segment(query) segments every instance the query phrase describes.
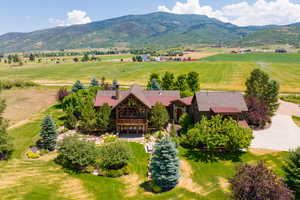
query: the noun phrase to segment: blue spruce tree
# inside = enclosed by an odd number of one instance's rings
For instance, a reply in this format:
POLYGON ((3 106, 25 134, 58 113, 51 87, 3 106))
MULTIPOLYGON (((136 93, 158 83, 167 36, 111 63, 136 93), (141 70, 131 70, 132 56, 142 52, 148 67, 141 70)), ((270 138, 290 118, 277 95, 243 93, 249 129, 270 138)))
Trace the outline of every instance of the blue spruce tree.
POLYGON ((82 89, 84 89, 84 85, 79 81, 81 80, 77 80, 72 87, 72 92, 76 92, 82 89))
POLYGON ((95 77, 91 79, 90 84, 91 87, 98 87, 99 86, 99 82, 95 77))
POLYGON ((58 135, 55 123, 53 119, 49 116, 46 116, 43 121, 41 125, 41 131, 40 133, 41 139, 39 143, 39 147, 43 149, 46 149, 52 151, 55 149, 57 137, 58 135))
POLYGON ((150 82, 150 90, 160 90, 163 88, 161 86, 157 80, 158 79, 152 79, 150 82))
POLYGON ((154 183, 165 191, 174 188, 177 184, 180 177, 180 173, 179 160, 178 155, 177 157, 178 152, 174 144, 169 137, 164 137, 155 145, 153 154, 150 165, 150 169, 151 177, 154 183))

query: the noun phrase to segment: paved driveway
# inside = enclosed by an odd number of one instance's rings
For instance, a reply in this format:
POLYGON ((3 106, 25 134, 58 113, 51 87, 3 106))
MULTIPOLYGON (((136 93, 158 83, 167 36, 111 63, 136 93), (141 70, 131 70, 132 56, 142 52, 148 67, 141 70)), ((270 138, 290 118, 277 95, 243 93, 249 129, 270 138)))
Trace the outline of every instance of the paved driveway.
POLYGON ((280 105, 276 114, 281 115, 282 115, 299 116, 300 118, 300 106, 296 104, 279 100, 280 105))
POLYGON ((266 130, 256 131, 253 132, 255 137, 253 141, 252 140, 251 148, 256 148, 287 151, 290 149, 294 149, 300 146, 300 129, 294 122, 291 117, 292 116, 284 115, 277 115, 273 117, 272 122, 272 126, 266 130))

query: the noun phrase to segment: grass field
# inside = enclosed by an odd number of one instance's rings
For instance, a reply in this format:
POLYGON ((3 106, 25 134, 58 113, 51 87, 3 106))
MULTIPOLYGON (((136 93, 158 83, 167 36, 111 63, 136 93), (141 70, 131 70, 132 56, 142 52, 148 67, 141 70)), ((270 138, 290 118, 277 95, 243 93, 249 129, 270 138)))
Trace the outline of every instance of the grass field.
POLYGON ((300 53, 288 53, 284 54, 276 53, 246 53, 242 54, 220 54, 204 58, 200 59, 203 61, 236 61, 255 62, 259 62, 278 63, 300 63, 300 53))
POLYGON ((33 87, 31 88, 24 88, 5 90, 1 91, 1 97, 6 100, 7 107, 4 113, 4 117, 9 120, 10 126, 15 125, 21 124, 28 121, 31 116, 35 114, 40 112, 56 102, 56 96, 57 88, 33 87))
POLYGON ((169 199, 178 200, 188 200, 192 199, 207 200, 225 200, 230 199, 230 188, 228 180, 234 173, 235 167, 242 162, 255 163, 259 160, 265 160, 266 164, 270 167, 279 175, 284 174, 281 170, 283 159, 287 154, 284 152, 265 152, 257 154, 249 153, 242 154, 239 160, 235 157, 208 162, 205 155, 198 152, 190 152, 180 148, 181 168, 181 180, 178 186, 174 190, 160 194, 153 194, 147 190, 147 169, 148 155, 145 153, 143 145, 135 143, 128 143, 134 155, 129 164, 130 175, 119 178, 108 178, 85 174, 78 174, 70 173, 62 168, 53 161, 57 153, 51 153, 44 156, 37 160, 29 160, 23 157, 27 148, 37 140, 40 127, 41 120, 45 114, 50 114, 56 120, 58 125, 62 125, 61 117, 64 115, 57 104, 42 113, 38 114, 33 121, 16 128, 9 131, 9 133, 14 139, 15 150, 10 160, 6 161, 0 162, 0 192, 1 200, 13 200, 17 199, 34 200, 99 200, 103 199, 120 200, 165 200, 169 199))
POLYGON ((174 72, 176 75, 193 71, 199 72, 200 76, 201 89, 222 90, 237 90, 242 91, 245 89, 244 82, 254 68, 259 67, 269 73, 272 78, 280 82, 281 86, 281 92, 300 92, 300 69, 299 71, 300 64, 284 64, 278 63, 262 64, 251 62, 189 62, 185 63, 179 62, 169 62, 159 63, 155 62, 139 63, 126 62, 122 63, 118 62, 100 62, 96 63, 58 64, 26 66, 16 68, 0 67, 0 79, 23 80, 31 80, 45 82, 53 82, 72 83, 76 80, 81 80, 87 83, 94 76, 100 79, 103 75, 109 80, 118 79, 121 84, 130 84, 135 83, 145 85, 149 76, 152 72, 156 72, 162 74, 166 71, 174 72))

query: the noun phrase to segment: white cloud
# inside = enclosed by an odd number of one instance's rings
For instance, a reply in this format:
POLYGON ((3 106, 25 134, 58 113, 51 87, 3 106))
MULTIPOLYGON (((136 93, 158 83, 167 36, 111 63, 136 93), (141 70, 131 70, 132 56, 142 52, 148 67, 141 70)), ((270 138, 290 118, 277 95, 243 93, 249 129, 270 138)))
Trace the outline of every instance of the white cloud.
POLYGON ((174 7, 170 9, 163 5, 158 7, 158 10, 168 12, 180 14, 195 14, 206 15, 209 17, 218 19, 225 22, 230 22, 234 24, 242 26, 255 25, 266 25, 271 24, 284 25, 293 23, 300 22, 300 4, 290 2, 290 0, 274 0, 270 1, 264 0, 257 0, 251 4, 244 2, 229 5, 225 6, 219 10, 215 10, 208 6, 203 6, 200 4, 200 0, 188 0, 184 3, 177 2, 174 7))
POLYGON ((49 23, 53 24, 57 26, 66 26, 82 24, 90 23, 91 22, 91 18, 89 17, 85 11, 77 10, 73 10, 67 14, 68 16, 69 17, 65 20, 58 19, 52 18, 49 19, 49 23))

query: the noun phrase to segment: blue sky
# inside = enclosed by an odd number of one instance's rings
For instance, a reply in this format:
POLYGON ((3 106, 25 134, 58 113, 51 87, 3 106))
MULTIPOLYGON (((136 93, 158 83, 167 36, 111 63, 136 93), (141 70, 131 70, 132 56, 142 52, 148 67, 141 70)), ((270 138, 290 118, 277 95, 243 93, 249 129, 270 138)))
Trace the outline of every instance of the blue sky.
POLYGON ((204 14, 210 17, 213 17, 223 21, 230 22, 241 26, 250 25, 279 24, 287 24, 300 21, 300 0, 86 0, 82 1, 74 0, 40 0, 14 1, 2 0, 0 6, 0 34, 8 32, 27 32, 35 30, 53 27, 59 25, 70 25, 78 23, 85 23, 130 14, 141 14, 153 12, 160 10, 180 14, 204 14), (80 12, 71 12, 75 10, 80 12))

